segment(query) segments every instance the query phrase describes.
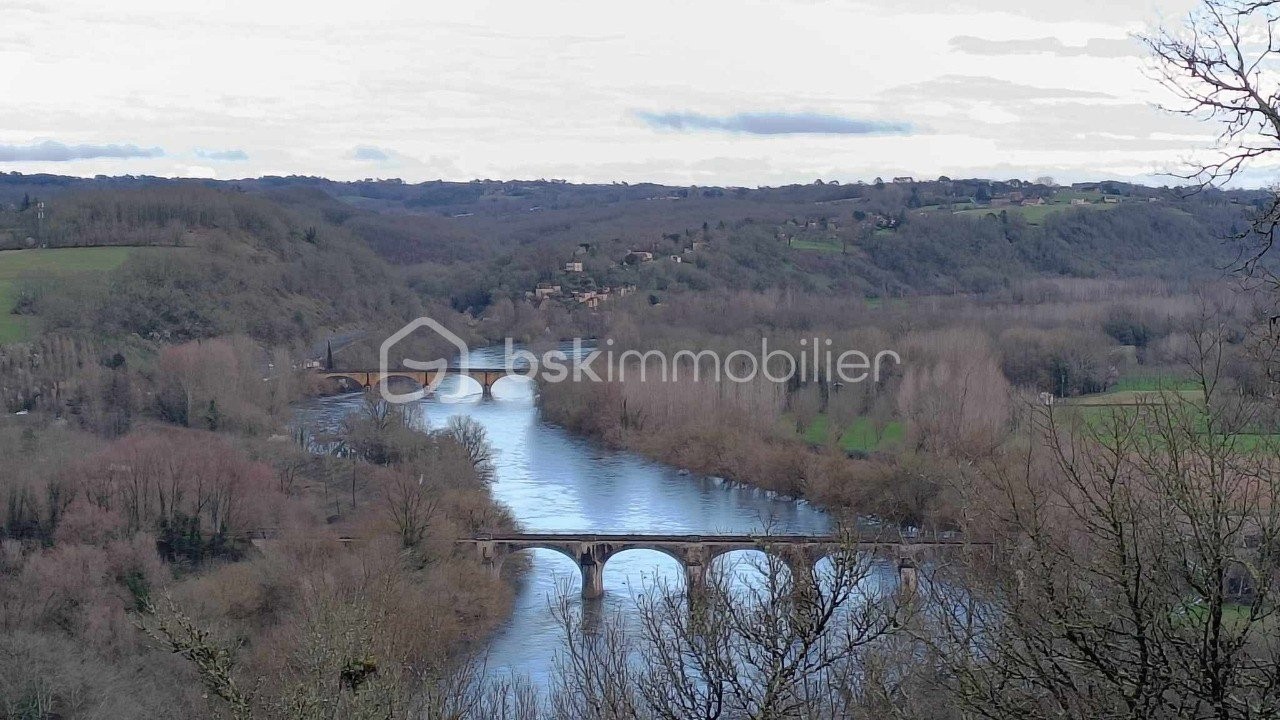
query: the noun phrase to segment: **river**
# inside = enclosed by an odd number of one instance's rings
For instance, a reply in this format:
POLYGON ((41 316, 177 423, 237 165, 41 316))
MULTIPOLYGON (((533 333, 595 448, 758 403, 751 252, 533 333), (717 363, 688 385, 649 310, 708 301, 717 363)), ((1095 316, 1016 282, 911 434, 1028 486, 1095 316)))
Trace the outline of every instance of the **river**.
MULTIPOLYGON (((689 474, 630 453, 607 450, 540 420, 530 380, 512 376, 496 383, 492 399, 481 399, 480 388, 473 380, 450 378, 432 395, 414 404, 431 427, 441 427, 456 415, 467 415, 484 425, 495 453, 494 497, 511 509, 523 530, 534 532, 564 531, 710 534, 760 532, 767 527, 776 533, 821 534, 829 530, 828 516, 804 503, 781 499, 761 491, 689 474)), ((526 677, 536 686, 544 686, 563 635, 552 614, 551 601, 569 582, 576 603, 580 584, 578 569, 570 559, 554 551, 529 550, 530 566, 517 588, 512 614, 490 642, 487 672, 526 677)), ((675 560, 655 551, 631 550, 610 559, 604 571, 604 613, 633 609, 635 596, 660 577, 676 586, 684 577, 675 560)), ((357 394, 310 400, 297 407, 298 421, 313 428, 334 428, 343 417, 359 408, 363 399, 357 394)), ((475 367, 502 365, 502 348, 473 350, 469 362, 475 367)), ((734 563, 733 552, 720 561, 734 563)))

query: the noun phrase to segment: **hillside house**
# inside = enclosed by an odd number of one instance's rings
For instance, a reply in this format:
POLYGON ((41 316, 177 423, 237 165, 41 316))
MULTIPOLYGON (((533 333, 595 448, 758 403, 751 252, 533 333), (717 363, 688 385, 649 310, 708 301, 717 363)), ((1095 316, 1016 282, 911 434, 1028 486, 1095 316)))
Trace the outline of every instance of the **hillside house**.
POLYGON ((671 261, 678 263, 683 262, 683 258, 679 255, 670 255, 669 257, 671 261))
POLYGON ((623 262, 626 264, 637 264, 645 262, 649 262, 653 260, 653 252, 632 250, 624 257, 623 262))
POLYGON ((579 261, 571 261, 564 264, 564 271, 570 273, 579 273, 583 272, 583 263, 579 261))
POLYGON ((1086 205, 1087 201, 1082 198, 1075 198, 1070 202, 1074 206, 1079 206, 1086 205))
POLYGON ((533 294, 535 299, 541 300, 546 298, 559 296, 562 292, 562 288, 560 284, 540 283, 535 289, 533 294))
POLYGON ((590 253, 592 249, 592 243, 579 243, 573 254, 576 256, 586 255, 590 253))
POLYGON ((892 180, 893 183, 913 183, 914 181, 913 177, 909 176, 901 176, 895 177, 892 180))
POLYGON ((573 299, 580 304, 584 305, 591 309, 598 308, 602 298, 596 291, 580 291, 573 293, 573 299))

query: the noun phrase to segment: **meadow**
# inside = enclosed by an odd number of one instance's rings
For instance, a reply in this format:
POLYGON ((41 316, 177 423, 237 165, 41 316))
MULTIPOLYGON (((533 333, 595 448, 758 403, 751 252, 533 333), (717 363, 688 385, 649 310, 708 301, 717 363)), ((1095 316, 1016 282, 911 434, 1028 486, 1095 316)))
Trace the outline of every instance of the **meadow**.
POLYGON ((33 331, 30 318, 12 313, 23 281, 44 278, 56 278, 70 282, 76 275, 109 271, 119 267, 132 252, 159 252, 165 249, 144 249, 125 247, 75 247, 51 249, 29 249, 0 251, 0 338, 0 344, 23 341, 29 338, 33 331))

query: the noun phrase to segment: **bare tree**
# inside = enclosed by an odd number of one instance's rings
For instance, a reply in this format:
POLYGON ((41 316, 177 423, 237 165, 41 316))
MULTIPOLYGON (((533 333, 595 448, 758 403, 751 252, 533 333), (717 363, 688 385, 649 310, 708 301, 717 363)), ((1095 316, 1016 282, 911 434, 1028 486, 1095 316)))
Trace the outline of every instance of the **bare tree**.
POLYGON ((560 718, 656 718, 664 720, 850 718, 865 698, 863 656, 889 641, 910 615, 910 604, 900 604, 874 574, 874 560, 850 546, 833 554, 814 575, 808 572, 810 558, 785 558, 780 547, 755 566, 758 581, 749 580, 735 568, 720 568, 692 595, 658 581, 637 600, 638 629, 629 629, 616 617, 607 619, 592 633, 579 622, 576 605, 564 594, 553 609, 565 633, 554 688, 551 715, 560 718))
POLYGON ((492 480, 494 471, 493 460, 493 450, 488 441, 487 434, 483 425, 468 416, 459 415, 451 418, 448 424, 447 432, 465 451, 480 478, 486 481, 492 480))
MULTIPOLYGON (((1164 28, 1142 39, 1155 59, 1159 80, 1183 102, 1168 110, 1218 123, 1221 129, 1216 144, 1217 157, 1202 163, 1183 176, 1205 187, 1227 182, 1260 158, 1280 150, 1280 84, 1275 73, 1280 62, 1280 42, 1275 33, 1275 24, 1280 14, 1280 4, 1273 0, 1204 0, 1179 29, 1164 28)), ((1280 220, 1280 194, 1254 218, 1252 231, 1258 244, 1242 258, 1241 268, 1250 271, 1258 270, 1258 262, 1272 247, 1280 220)))
POLYGON ((1051 409, 1038 410, 1041 445, 1028 450, 1020 466, 991 466, 988 475, 995 513, 1009 539, 985 576, 970 571, 963 588, 953 582, 934 581, 934 625, 923 636, 932 644, 954 697, 972 715, 990 718, 1259 718, 1280 713, 1280 645, 1276 638, 1277 551, 1280 547, 1280 467, 1266 437, 1248 434, 1250 408, 1218 378, 1223 341, 1222 327, 1208 326, 1193 337, 1200 396, 1167 393, 1160 401, 1114 411, 1104 421, 1071 421, 1051 409))
POLYGON ((418 546, 425 537, 438 510, 440 501, 435 488, 430 488, 426 485, 424 476, 420 474, 415 477, 412 473, 401 470, 391 470, 381 482, 387 511, 404 548, 412 548, 418 546))

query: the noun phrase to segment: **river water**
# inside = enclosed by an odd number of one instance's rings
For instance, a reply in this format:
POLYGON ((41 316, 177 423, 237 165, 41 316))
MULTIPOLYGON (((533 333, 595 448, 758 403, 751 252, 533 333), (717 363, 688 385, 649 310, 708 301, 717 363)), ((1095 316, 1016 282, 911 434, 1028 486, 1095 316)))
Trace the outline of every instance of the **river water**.
MULTIPOLYGON (((496 477, 492 490, 497 500, 510 508, 523 530, 532 532, 665 533, 703 534, 760 532, 768 528, 772 533, 821 534, 829 530, 828 516, 804 503, 781 499, 764 492, 694 475, 628 453, 607 450, 540 420, 530 380, 511 376, 496 383, 492 399, 482 399, 479 384, 468 378, 448 378, 435 393, 413 405, 431 427, 443 427, 454 415, 467 415, 484 425, 495 452, 496 477)), ((576 565, 566 557, 553 551, 529 550, 530 563, 517 588, 512 615, 492 639, 487 660, 487 672, 528 678, 534 685, 544 687, 563 634, 552 613, 551 601, 568 587, 577 604, 580 580, 576 565)), ((611 558, 604 571, 604 613, 624 612, 634 607, 634 598, 660 578, 675 587, 683 584, 683 574, 675 560, 655 551, 631 550, 611 558)), ((298 421, 315 429, 330 429, 361 406, 362 398, 356 393, 308 401, 297 408, 298 421)), ((469 361, 474 368, 502 366, 502 348, 473 350, 469 361)), ((717 562, 735 562, 733 552, 717 562)))

